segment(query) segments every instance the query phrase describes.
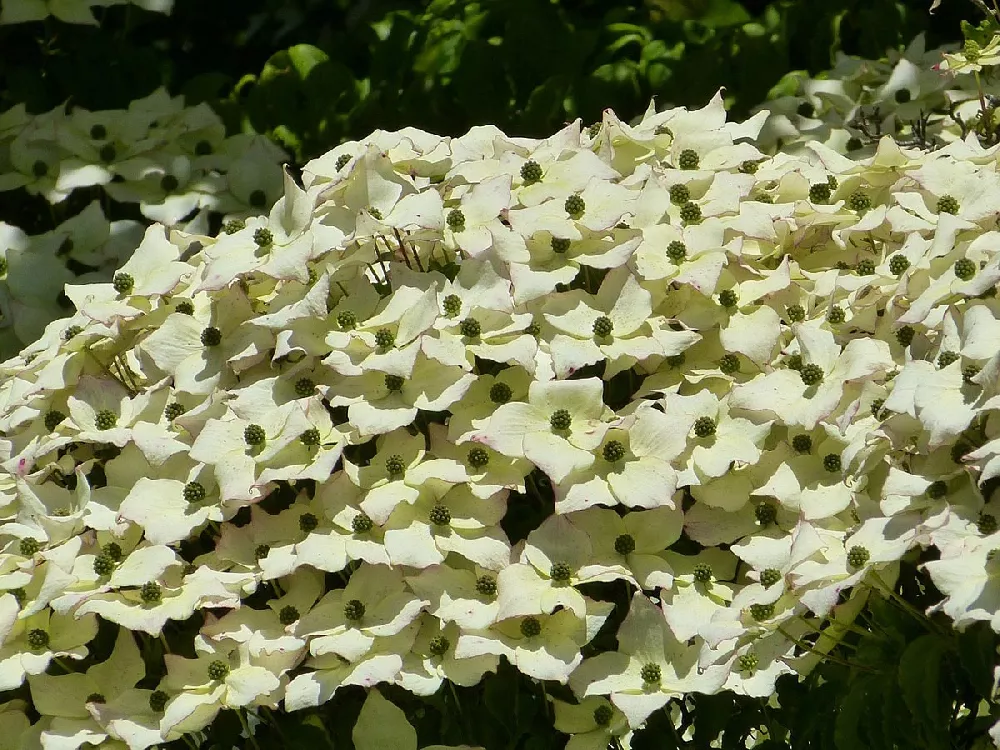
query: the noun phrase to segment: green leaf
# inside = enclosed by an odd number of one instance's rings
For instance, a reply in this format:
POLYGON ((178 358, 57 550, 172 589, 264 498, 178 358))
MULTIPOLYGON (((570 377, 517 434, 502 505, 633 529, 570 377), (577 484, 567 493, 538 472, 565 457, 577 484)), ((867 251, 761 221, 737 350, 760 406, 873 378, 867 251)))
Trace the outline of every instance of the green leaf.
POLYGON ((942 688, 942 661, 952 648, 951 640, 935 634, 926 634, 912 641, 903 653, 899 663, 898 680, 903 699, 911 715, 933 747, 937 747, 944 731, 943 741, 947 747, 947 729, 952 703, 950 694, 946 696, 942 688))
POLYGON ((997 659, 996 646, 996 635, 986 622, 979 622, 969 627, 957 637, 960 666, 978 695, 983 698, 990 698, 993 687, 993 669, 997 659))

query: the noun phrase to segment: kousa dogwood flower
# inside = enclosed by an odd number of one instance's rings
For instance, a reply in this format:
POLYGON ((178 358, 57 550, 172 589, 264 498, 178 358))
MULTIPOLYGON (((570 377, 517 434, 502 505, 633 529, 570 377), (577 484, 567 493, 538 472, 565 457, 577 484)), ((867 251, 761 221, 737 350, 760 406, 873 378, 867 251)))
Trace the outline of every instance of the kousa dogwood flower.
POLYGON ((427 602, 426 612, 441 621, 447 623, 454 623, 463 631, 485 629, 496 621, 499 607, 497 596, 499 589, 496 571, 483 569, 463 559, 449 560, 445 564, 433 565, 405 577, 406 583, 413 592, 427 602))
POLYGON ((603 384, 598 378, 572 381, 531 382, 528 393, 528 401, 503 404, 496 410, 485 428, 472 435, 472 440, 483 443, 508 457, 525 457, 545 472, 557 485, 575 470, 583 470, 594 462, 593 450, 599 445, 608 426, 609 409, 603 402, 603 384))
POLYGON ((727 583, 735 577, 737 561, 730 552, 709 548, 694 556, 683 556, 668 551, 665 556, 672 573, 672 586, 661 588, 661 607, 664 617, 675 637, 680 641, 687 641, 700 634, 702 629, 718 610, 725 609, 734 598, 735 587, 727 583))
POLYGON ((75 660, 84 659, 90 651, 86 646, 97 634, 98 623, 97 618, 84 612, 69 614, 59 614, 44 606, 34 613, 26 616, 19 615, 20 606, 16 597, 9 592, 0 596, 0 642, 0 687, 5 690, 12 690, 21 686, 28 675, 38 675, 45 672, 53 658, 67 656, 75 660))
POLYGON ((974 388, 966 384, 958 362, 939 368, 933 363, 922 360, 908 361, 893 381, 893 388, 885 402, 885 408, 892 412, 906 414, 919 421, 923 431, 920 438, 930 450, 952 442, 966 429, 976 416, 976 408, 971 405, 974 388))
POLYGON ((203 503, 194 497, 195 490, 186 493, 187 483, 173 479, 152 479, 141 476, 119 505, 118 516, 139 525, 144 529, 146 539, 153 545, 165 545, 174 544, 188 538, 193 531, 209 521, 221 522, 223 518, 222 510, 214 503, 203 503))
POLYGON ((625 715, 630 727, 638 728, 650 714, 666 705, 669 700, 692 692, 715 693, 726 682, 727 667, 715 665, 700 669, 698 661, 699 646, 689 646, 674 637, 659 608, 637 591, 633 596, 628 614, 618 631, 619 650, 604 652, 584 661, 570 677, 570 686, 580 700, 593 696, 608 696, 613 704, 625 715))
POLYGON ((486 499, 503 490, 508 489, 523 493, 525 489, 525 476, 531 471, 531 464, 526 460, 504 456, 480 443, 455 444, 447 439, 447 427, 431 423, 428 427, 431 454, 443 459, 450 459, 463 464, 466 472, 465 481, 471 493, 478 498, 486 499))
POLYGON ((438 691, 445 680, 460 686, 473 687, 480 683, 486 672, 496 672, 500 658, 491 654, 461 658, 455 658, 454 647, 462 632, 454 623, 443 623, 425 612, 420 619, 420 627, 410 653, 403 655, 403 665, 396 683, 416 695, 429 696, 438 691))
POLYGON ((588 601, 586 616, 579 617, 569 610, 563 609, 550 614, 531 615, 500 620, 487 629, 462 631, 455 648, 455 658, 460 659, 487 654, 504 657, 523 674, 543 680, 555 680, 564 685, 582 660, 580 649, 594 638, 613 608, 612 603, 588 601))
POLYGON ((295 545, 300 533, 300 519, 295 513, 270 514, 261 509, 259 505, 251 505, 250 510, 250 522, 242 526, 237 526, 227 523, 222 526, 214 551, 214 560, 231 570, 259 574, 262 580, 270 580, 292 573, 297 566, 295 545))
POLYGON ((995 632, 1000 632, 1000 579, 998 565, 1000 558, 994 551, 1000 547, 1000 533, 981 537, 970 533, 959 542, 949 545, 943 552, 941 559, 929 561, 923 564, 933 583, 944 595, 944 599, 933 607, 933 611, 942 611, 952 618, 955 627, 960 630, 977 621, 987 621, 995 632))
POLYGON ((370 651, 380 638, 396 635, 416 620, 426 602, 407 590, 400 569, 379 565, 362 564, 352 575, 345 588, 330 591, 307 613, 297 622, 292 631, 295 636, 308 640, 310 654, 317 656, 336 654, 351 661, 356 661, 370 651))
POLYGON ((589 508, 566 516, 574 527, 586 534, 591 550, 588 561, 579 568, 576 575, 582 580, 610 581, 623 579, 640 589, 650 589, 669 585, 670 571, 662 552, 680 538, 684 520, 681 509, 665 505, 646 510, 633 510, 623 516, 608 508, 599 507, 589 508))
POLYGON ((571 735, 565 750, 605 750, 611 742, 628 734, 630 730, 625 715, 604 697, 592 696, 573 704, 550 697, 554 712, 553 726, 562 733, 571 735))
POLYGON ((271 139, 255 133, 241 133, 226 139, 216 156, 230 166, 226 175, 226 190, 217 194, 214 209, 225 214, 253 215, 268 207, 273 206, 282 195, 285 174, 281 166, 287 159, 287 154, 271 139))
POLYGON ((735 387, 729 399, 730 410, 743 411, 762 416, 773 415, 788 425, 797 425, 809 431, 821 420, 833 413, 840 404, 846 385, 863 379, 877 377, 893 367, 888 345, 885 341, 867 338, 850 340, 842 350, 831 332, 823 328, 818 320, 796 324, 793 329, 802 356, 803 366, 811 365, 819 369, 810 371, 820 379, 811 377, 812 383, 807 384, 801 372, 784 368, 760 375, 735 387))
POLYGON ((402 503, 395 508, 384 524, 383 543, 392 564, 420 568, 440 563, 452 552, 483 567, 493 569, 505 563, 510 558, 510 548, 506 535, 499 525, 507 509, 507 491, 502 491, 491 497, 481 498, 474 495, 466 485, 425 487, 414 503, 402 503))
POLYGON ((463 396, 450 407, 447 438, 457 444, 465 443, 478 431, 484 429, 493 413, 502 405, 509 402, 519 402, 527 397, 529 387, 532 381, 531 373, 520 367, 515 366, 501 370, 497 375, 485 374, 479 375, 463 396))
POLYGON ((352 685, 370 688, 381 683, 394 683, 398 678, 403 666, 403 655, 412 649, 419 627, 418 622, 412 622, 397 634, 378 639, 372 648, 356 660, 350 661, 334 653, 310 657, 304 665, 312 669, 293 678, 285 688, 284 701, 285 710, 294 711, 323 704, 330 700, 339 688, 352 685))
POLYGON ((106 661, 96 663, 84 672, 74 672, 62 675, 37 674, 28 676, 34 708, 44 717, 52 717, 52 721, 41 735, 42 746, 77 747, 83 744, 98 744, 110 734, 111 728, 107 726, 107 718, 134 700, 135 684, 145 677, 146 669, 133 635, 127 629, 120 629, 112 652, 106 661))

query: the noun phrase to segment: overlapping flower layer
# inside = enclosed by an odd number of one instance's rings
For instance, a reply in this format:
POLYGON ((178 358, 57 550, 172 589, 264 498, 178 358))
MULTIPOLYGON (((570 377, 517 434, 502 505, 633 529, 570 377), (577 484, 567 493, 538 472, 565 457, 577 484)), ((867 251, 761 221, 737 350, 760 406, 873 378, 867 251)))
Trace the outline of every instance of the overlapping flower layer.
POLYGON ((632 127, 607 110, 600 127, 582 131, 578 121, 544 141, 510 137, 488 125, 451 139, 407 129, 345 144, 306 166, 301 188, 291 178, 270 214, 232 223, 216 238, 153 226, 112 283, 66 287, 78 311, 2 367, 3 526, 0 689, 28 683, 42 720, 29 730, 44 737, 116 738, 137 749, 202 728, 223 708, 280 705, 291 711, 324 703, 342 686, 393 683, 427 696, 447 681, 472 686, 505 658, 525 675, 570 685, 581 705, 559 704, 556 724, 589 748, 637 727, 675 695, 725 690, 768 697, 781 673, 808 672, 877 587, 892 583, 897 562, 919 548, 936 546, 941 559, 926 565, 957 628, 984 618, 997 626, 996 510, 982 493, 1000 466, 995 413, 1000 348, 997 148, 984 150, 973 136, 931 153, 905 149, 886 136, 868 159, 852 160, 817 142, 798 155, 764 155, 754 143, 767 114, 729 124, 719 95, 704 110, 650 110, 632 127), (199 610, 209 611, 192 659, 167 654, 163 684, 142 690, 130 631, 156 635, 199 610), (81 659, 101 617, 120 626, 120 654, 81 675, 42 675, 52 658, 81 659), (598 581, 629 587, 632 605, 616 631, 618 648, 584 659, 581 651, 610 620, 613 604, 589 595, 598 581), (507 522, 540 503, 553 511, 523 539, 509 537, 507 522), (259 608, 244 602, 266 584, 274 591, 259 608))
MULTIPOLYGON (((208 231, 210 215, 245 216, 270 208, 282 193, 280 164, 287 156, 264 136, 245 134, 227 137, 221 119, 206 105, 185 107, 183 97, 171 97, 162 89, 122 110, 91 111, 61 107, 40 115, 29 115, 22 104, 0 114, 0 193, 20 188, 60 205, 74 192, 97 188, 117 203, 134 203, 146 218, 169 225, 208 231)), ((101 207, 100 191, 83 211, 71 216, 45 234, 29 235, 17 227, 0 222, 0 353, 8 357, 41 334, 46 324, 73 308, 60 296, 65 284, 110 280, 112 272, 128 259, 141 241, 143 226, 135 221, 108 221, 101 207)))

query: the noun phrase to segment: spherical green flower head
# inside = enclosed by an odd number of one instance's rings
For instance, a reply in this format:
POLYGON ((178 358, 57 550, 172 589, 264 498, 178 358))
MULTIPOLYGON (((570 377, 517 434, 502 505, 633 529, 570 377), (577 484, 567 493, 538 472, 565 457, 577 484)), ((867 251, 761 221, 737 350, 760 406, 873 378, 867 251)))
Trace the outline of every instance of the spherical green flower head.
POLYGON ((263 446, 266 441, 266 434, 264 428, 257 424, 249 424, 244 430, 244 439, 246 444, 251 447, 263 446))
POLYGON ((682 206, 680 212, 680 217, 682 221, 688 224, 699 224, 702 220, 702 212, 700 207, 698 204, 689 201, 682 206))
POLYGON ((865 258, 859 261, 856 267, 856 272, 860 275, 864 276, 871 275, 875 273, 876 266, 873 260, 865 258))
POLYGON ((89 132, 91 139, 97 141, 101 141, 107 139, 107 130, 105 126, 99 123, 92 126, 89 132))
POLYGON ((114 276, 112 285, 116 292, 122 295, 128 295, 134 290, 134 279, 130 274, 123 272, 116 272, 114 276))
POLYGON ((207 347, 214 347, 220 345, 222 341, 222 333, 220 329, 211 326, 204 329, 201 334, 200 339, 202 344, 207 347))
POLYGON ((306 512, 301 515, 299 519, 299 530, 308 534, 317 528, 319 524, 319 521, 316 515, 310 512, 306 512))
POLYGON ((572 423, 572 416, 568 410, 564 409, 555 410, 550 417, 550 425, 553 431, 564 431, 569 430, 572 423))
POLYGON ((809 119, 814 118, 815 112, 815 108, 813 104, 807 100, 800 102, 796 111, 799 116, 809 119))
POLYGON ((710 417, 703 416, 696 419, 694 423, 693 428, 695 435, 700 438, 704 438, 709 437, 715 434, 717 428, 716 421, 710 417))
POLYGON ((476 470, 484 468, 489 464, 490 458, 489 454, 483 447, 475 447, 470 449, 466 458, 466 463, 471 467, 476 470))
POLYGON ((571 240, 567 238, 561 238, 552 236, 551 241, 551 248, 554 253, 561 254, 567 253, 571 245, 571 240))
POLYGON ((812 448, 812 437, 806 434, 798 434, 793 437, 792 444, 793 449, 798 453, 803 454, 807 454, 811 452, 812 448))
POLYGON ((963 367, 962 370, 963 381, 968 384, 973 384, 973 379, 978 375, 981 370, 981 366, 974 364, 970 364, 963 367))
POLYGON ((993 515, 985 513, 981 513, 977 522, 977 528, 980 534, 985 535, 983 536, 994 534, 998 529, 998 524, 997 520, 993 515))
POLYGON ((346 620, 354 622, 360 621, 364 616, 366 609, 364 603, 357 599, 353 599, 344 604, 344 616, 346 620))
POLYGON ((693 573, 693 577, 695 581, 703 583, 711 582, 713 575, 713 571, 711 565, 704 563, 698 563, 694 566, 693 573))
POLYGON ((775 568, 767 568, 760 574, 760 583, 766 588, 768 588, 781 580, 783 576, 779 570, 775 568))
POLYGON ((37 628, 29 631, 26 638, 29 648, 35 651, 39 651, 48 647, 50 640, 50 634, 44 629, 37 628))
POLYGON ((724 289, 719 294, 719 302, 722 307, 727 308, 731 308, 736 307, 738 300, 738 296, 735 289, 724 289))
POLYGON ((550 578, 554 581, 564 583, 570 581, 572 574, 572 570, 569 564, 565 562, 555 562, 550 569, 550 578))
POLYGON ((466 220, 464 214, 461 209, 456 208, 450 210, 446 216, 446 223, 449 228, 456 232, 461 231, 465 228, 466 220))
POLYGON ((574 219, 578 219, 582 217, 586 208, 585 200, 579 194, 573 194, 568 197, 564 204, 564 209, 569 216, 574 219))
POLYGON ((472 317, 464 318, 459 325, 459 330, 462 336, 472 339, 480 337, 481 331, 481 325, 479 321, 472 317))
POLYGON ((118 416, 112 411, 108 409, 103 409, 98 411, 95 417, 95 423, 98 430, 107 430, 113 428, 117 423, 118 416))
POLYGON ((189 503, 197 503, 203 501, 207 494, 203 485, 196 481, 191 481, 186 484, 183 489, 183 498, 189 503))
POLYGON ((956 277, 964 281, 969 281, 975 276, 977 269, 975 262, 966 258, 962 258, 954 263, 954 270, 956 277))
POLYGON ((798 304, 793 304, 786 309, 786 315, 789 321, 793 323, 802 322, 805 318, 806 313, 804 307, 798 304))
POLYGON ((351 155, 345 153, 340 155, 337 159, 335 163, 335 170, 338 171, 340 170, 349 163, 351 159, 351 155))
POLYGON ((102 547, 102 554, 104 554, 111 558, 115 562, 120 562, 124 557, 124 553, 120 545, 115 542, 110 542, 102 547))
POLYGON ((273 244, 273 234, 268 228, 258 228, 254 233, 253 238, 256 245, 262 248, 267 247, 273 244))
POLYGON ((529 616, 521 620, 520 629, 521 634, 526 638, 536 637, 541 634, 542 629, 541 624, 537 617, 529 616))
POLYGON ((765 192, 759 192, 751 199, 759 202, 769 204, 774 204, 775 200, 773 196, 765 192))
POLYGON ((652 663, 647 663, 640 669, 640 676, 644 683, 644 684, 651 685, 660 684, 662 677, 661 668, 658 664, 652 663))
POLYGON ((462 303, 461 298, 457 295, 451 294, 446 296, 442 302, 442 305, 446 316, 450 318, 455 317, 461 311, 462 303))
POLYGON ((909 325, 905 325, 896 330, 895 335, 898 342, 901 346, 906 347, 910 345, 915 335, 915 329, 909 325))
POLYGON ((49 168, 47 163, 42 160, 36 160, 32 166, 32 174, 37 178, 43 178, 48 174, 49 168))
POLYGON ((896 102, 900 104, 904 104, 910 102, 912 98, 912 94, 907 88, 902 88, 897 90, 894 94, 894 98, 896 102))
POLYGON ((532 184, 541 181, 543 175, 542 170, 539 164, 533 160, 528 160, 520 167, 520 175, 525 184, 532 184))
POLYGON ((695 170, 699 168, 700 160, 698 153, 692 149, 684 149, 680 154, 678 158, 678 167, 683 170, 695 170))
POLYGON ((936 480, 929 485, 926 491, 928 497, 935 500, 942 499, 947 495, 947 483, 942 480, 936 480))
POLYGON ((177 402, 172 402, 166 406, 164 410, 164 416, 168 421, 172 421, 181 416, 187 411, 186 407, 177 402))
POLYGON ((157 582, 149 581, 151 582, 144 583, 140 589, 140 597, 143 602, 147 604, 151 604, 160 603, 162 596, 162 591, 160 586, 157 582))
POLYGON ((160 188, 166 193, 171 193, 179 187, 179 181, 177 177, 171 174, 165 174, 160 181, 160 188))
POLYGON ((82 327, 78 325, 71 325, 65 329, 63 334, 63 338, 66 342, 70 340, 83 331, 82 327))
POLYGON ((755 517, 758 523, 762 526, 768 526, 776 522, 777 518, 777 510, 775 506, 769 503, 763 502, 756 506, 755 511, 755 517))
POLYGON ((446 526, 450 525, 452 517, 449 509, 444 505, 439 503, 432 508, 429 514, 429 519, 431 523, 437 526, 446 526))
POLYGON ((843 308, 838 305, 832 305, 827 312, 827 320, 832 324, 838 324, 843 323, 846 317, 846 314, 843 308))
POLYGON ((161 690, 155 690, 150 695, 148 701, 150 709, 155 713, 160 713, 164 711, 166 705, 169 700, 169 695, 165 692, 161 690))
POLYGON ((889 269, 892 274, 898 276, 902 275, 910 266, 910 261, 904 256, 897 253, 890 258, 889 269))
POLYGON ((602 121, 597 121, 588 126, 587 132, 589 137, 592 139, 596 137, 599 132, 602 125, 602 121))
POLYGON ((685 184, 677 183, 669 187, 669 197, 671 202, 676 205, 680 206, 690 201, 691 197, 689 188, 685 184))
POLYGON ((955 215, 957 215, 960 209, 959 201, 950 195, 945 195, 938 199, 936 208, 938 213, 949 213, 955 215))
POLYGON ((883 408, 885 400, 881 398, 873 400, 871 404, 871 415, 877 419, 884 419, 883 408))
POLYGON ((66 419, 66 415, 58 410, 50 410, 45 415, 44 420, 44 424, 47 431, 51 432, 62 422, 66 419))
POLYGON ((195 145, 194 152, 196 156, 206 156, 211 154, 214 152, 214 148, 210 141, 204 140, 201 140, 195 145))
POLYGON ((182 569, 182 575, 187 576, 192 575, 198 571, 199 567, 193 563, 186 563, 182 569))
POLYGON ((850 270, 850 265, 844 260, 838 260, 835 264, 835 268, 839 270, 846 271, 850 270))
POLYGON ((179 300, 174 307, 175 311, 181 314, 189 315, 193 315, 195 309, 193 303, 189 300, 179 300))
POLYGON ((857 189, 848 198, 847 204, 850 209, 856 212, 862 212, 868 210, 872 206, 871 198, 863 190, 857 189))
POLYGON ((267 202, 267 197, 263 190, 257 189, 252 191, 248 197, 248 203, 255 208, 263 208, 267 202))
POLYGON ((357 321, 356 314, 349 310, 344 310, 339 312, 337 318, 337 323, 341 330, 350 330, 356 327, 357 321))
POLYGON ((602 704, 595 709, 593 713, 593 719, 596 725, 602 727, 609 725, 613 716, 613 711, 607 704, 602 704))
POLYGON ((37 553, 41 548, 41 543, 37 540, 31 537, 25 537, 20 540, 19 545, 19 551, 22 556, 26 557, 30 557, 37 553))
POLYGON ((673 131, 669 126, 665 125, 660 125, 655 128, 654 135, 667 135, 673 138, 673 131))
POLYGON ((835 175, 830 174, 827 178, 827 184, 830 186, 831 190, 836 190, 839 185, 839 181, 835 175))
POLYGON ((296 395, 301 398, 313 395, 315 391, 315 383, 312 379, 305 377, 297 379, 294 386, 294 388, 296 395))
POLYGON ((626 450, 623 444, 617 440, 609 440, 604 446, 602 450, 602 455, 605 461, 613 463, 623 460, 626 454, 626 450))
POLYGON ((475 584, 477 592, 484 597, 492 597, 496 595, 497 591, 497 585, 495 576, 484 574, 478 577, 475 584))
POLYGON ((428 645, 428 649, 431 655, 439 657, 444 655, 450 649, 450 643, 448 639, 443 636, 436 636, 431 639, 428 645))
POLYGON ((774 610, 774 603, 757 603, 751 605, 749 608, 751 616, 755 621, 760 621, 765 620, 773 616, 774 610))
POLYGON ((244 221, 240 219, 236 219, 225 222, 222 228, 225 234, 234 234, 245 229, 246 225, 244 221))
POLYGON ((377 207, 369 207, 367 210, 370 216, 375 219, 380 221, 384 218, 381 212, 377 207))
POLYGON ((854 568, 859 568, 865 565, 870 558, 870 553, 868 549, 860 545, 856 545, 851 547, 847 554, 847 560, 849 565, 854 568))
POLYGON ((629 534, 622 534, 617 536, 614 542, 614 549, 619 555, 626 556, 633 553, 636 547, 636 542, 633 536, 629 534))
POLYGON ((105 144, 99 151, 99 156, 101 160, 107 163, 114 161, 117 155, 115 147, 111 144, 105 144))
POLYGON ((725 354, 719 361, 718 365, 721 372, 726 375, 732 375, 740 371, 740 361, 738 356, 734 354, 725 354))
POLYGON ((743 672, 753 672, 757 668, 759 661, 757 655, 751 652, 739 656, 737 663, 739 670, 743 672))
POLYGON ((510 386, 502 382, 496 382, 491 387, 489 393, 489 397, 492 403, 499 405, 509 402, 513 394, 510 386))
POLYGON ((384 377, 384 384, 387 390, 391 392, 397 392, 401 391, 405 383, 405 379, 401 376, 392 374, 386 374, 384 377))
POLYGON ((738 171, 743 174, 755 174, 758 170, 760 162, 759 160, 745 160, 738 166, 738 171))
POLYGON ((284 626, 289 626, 295 623, 299 619, 300 614, 297 608, 291 605, 284 605, 279 612, 279 622, 284 626))
POLYGON ((603 338, 611 336, 613 329, 613 321, 606 316, 599 316, 594 322, 592 329, 596 337, 603 338))
POLYGON ((383 352, 388 350, 395 344, 395 335, 387 328, 380 328, 375 335, 375 343, 377 348, 383 352))
POLYGON ((223 680, 228 675, 230 670, 228 664, 222 660, 214 660, 208 665, 207 674, 210 680, 216 681, 223 680))
POLYGON ((829 183, 817 183, 810 186, 809 193, 809 200, 814 203, 819 204, 824 204, 829 202, 831 195, 831 187, 829 183))
POLYGON ((401 455, 397 454, 392 454, 386 459, 385 464, 386 471, 391 477, 398 478, 404 475, 406 467, 401 455))
POLYGON ((808 386, 816 385, 823 380, 824 374, 822 367, 812 363, 803 365, 799 372, 802 382, 808 386))
POLYGON ((832 473, 842 471, 842 462, 839 454, 831 453, 824 456, 823 462, 824 467, 827 471, 832 473))
POLYGON ((686 258, 687 250, 685 243, 676 240, 669 243, 666 252, 669 259, 675 264, 679 264, 686 258))
POLYGON ((115 567, 115 562, 111 557, 105 554, 100 554, 94 557, 93 568, 94 572, 97 576, 102 577, 110 575, 113 571, 115 567))
POLYGON ((961 357, 957 352, 946 350, 940 353, 937 359, 937 364, 939 368, 944 368, 955 362, 959 361, 961 357))
POLYGON ((322 438, 319 429, 315 428, 309 428, 301 433, 299 437, 300 441, 306 446, 313 447, 320 445, 322 438))

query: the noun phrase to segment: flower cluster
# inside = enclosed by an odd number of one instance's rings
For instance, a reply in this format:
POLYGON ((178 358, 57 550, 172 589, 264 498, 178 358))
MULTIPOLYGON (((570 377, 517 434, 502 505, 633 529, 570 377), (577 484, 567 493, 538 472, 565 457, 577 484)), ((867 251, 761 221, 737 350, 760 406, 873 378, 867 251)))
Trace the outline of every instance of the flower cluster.
MULTIPOLYGON (((344 144, 306 165, 301 186, 286 174, 283 196, 271 210, 213 236, 154 224, 111 282, 65 287, 76 311, 2 366, 1 688, 29 684, 40 720, 28 732, 95 743, 110 737, 140 749, 199 730, 224 709, 317 707, 345 686, 391 684, 428 696, 444 684, 475 685, 504 658, 526 676, 569 686, 578 703, 557 703, 556 722, 591 748, 628 734, 676 696, 723 691, 770 697, 780 674, 807 674, 870 594, 892 585, 902 557, 933 545, 940 558, 925 565, 957 627, 985 619, 1000 631, 997 504, 988 496, 1000 466, 997 414, 1000 353, 997 153, 969 137, 932 152, 906 148, 885 136, 868 157, 851 159, 817 140, 801 153, 769 156, 754 144, 768 113, 734 124, 717 96, 701 110, 651 108, 631 126, 607 110, 599 127, 583 130, 578 120, 545 140, 513 138, 488 125, 453 139, 408 129, 344 144), (147 689, 132 633, 156 637, 200 611, 204 621, 189 656, 166 654, 163 682, 147 689), (100 619, 120 627, 112 658, 70 675, 45 674, 50 659, 83 660, 100 619), (628 588, 629 610, 617 617, 595 583, 628 588), (583 648, 612 625, 618 648, 583 657, 583 648)), ((370 722, 394 712, 371 696, 370 722)))
MULTIPOLYGON (((206 104, 186 108, 182 97, 171 98, 162 89, 122 110, 91 111, 60 108, 41 115, 29 115, 22 104, 0 114, 0 192, 20 188, 60 205, 73 191, 99 187, 113 201, 136 204, 144 217, 169 226, 183 225, 188 231, 207 232, 213 213, 235 221, 270 208, 282 193, 281 163, 286 155, 266 137, 246 134, 226 137, 223 122, 206 104)), ((98 199, 45 234, 29 235, 11 225, 0 223, 0 350, 7 357, 38 337, 48 322, 66 314, 70 306, 62 291, 65 284, 111 280, 111 273, 130 257, 141 240, 143 227, 135 221, 108 221, 98 199)))

